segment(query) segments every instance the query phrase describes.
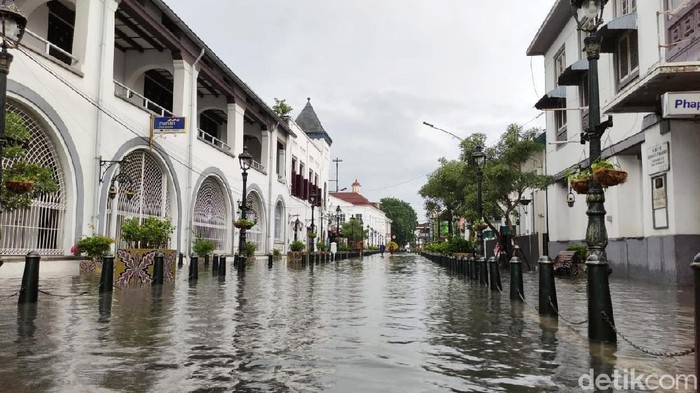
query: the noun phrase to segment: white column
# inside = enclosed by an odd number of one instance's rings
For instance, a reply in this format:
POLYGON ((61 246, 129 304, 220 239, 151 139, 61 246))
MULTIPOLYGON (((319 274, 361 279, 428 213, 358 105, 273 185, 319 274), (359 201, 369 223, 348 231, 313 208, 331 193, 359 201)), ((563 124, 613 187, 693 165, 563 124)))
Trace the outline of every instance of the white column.
MULTIPOLYGON (((173 60, 174 75, 173 88, 173 114, 176 116, 190 116, 191 94, 194 74, 191 66, 185 60, 173 60)), ((196 119, 188 119, 190 123, 196 125, 196 119)), ((196 131, 193 125, 191 130, 196 131)))
POLYGON ((245 112, 246 108, 239 103, 229 102, 227 105, 227 123, 226 138, 227 142, 232 149, 231 153, 238 155, 242 152, 243 147, 244 121, 245 112))

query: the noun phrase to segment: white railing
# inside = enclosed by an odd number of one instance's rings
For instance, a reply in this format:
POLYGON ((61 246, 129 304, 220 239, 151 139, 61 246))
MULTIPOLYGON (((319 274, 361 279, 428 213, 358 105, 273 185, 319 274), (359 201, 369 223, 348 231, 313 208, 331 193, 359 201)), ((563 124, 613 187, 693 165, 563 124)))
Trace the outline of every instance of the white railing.
POLYGON ((252 160, 251 167, 252 168, 264 174, 268 174, 267 173, 265 166, 254 160, 252 160))
POLYGON ((44 48, 43 54, 48 56, 55 57, 51 52, 55 51, 71 60, 69 65, 73 66, 80 61, 70 53, 64 50, 35 33, 34 33, 29 30, 25 30, 25 33, 39 41, 43 44, 44 48))
POLYGON ((221 140, 211 135, 200 129, 198 131, 198 139, 214 147, 223 151, 227 152, 231 151, 231 147, 221 140))
POLYGON ((162 117, 173 116, 173 113, 140 94, 123 84, 115 80, 114 82, 115 86, 115 95, 131 103, 157 115, 162 117))
POLYGON ((278 174, 277 177, 278 181, 283 184, 286 184, 286 178, 284 174, 278 174))

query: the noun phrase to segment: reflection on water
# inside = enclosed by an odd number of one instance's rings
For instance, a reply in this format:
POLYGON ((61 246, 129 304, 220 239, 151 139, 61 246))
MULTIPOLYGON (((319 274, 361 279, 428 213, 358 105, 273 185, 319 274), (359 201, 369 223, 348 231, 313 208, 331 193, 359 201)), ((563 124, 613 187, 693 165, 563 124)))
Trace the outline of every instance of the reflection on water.
MULTIPOLYGON (((611 374, 616 370, 633 368, 648 373, 692 374, 694 358, 654 359, 621 342, 617 347, 588 344, 585 325, 571 325, 562 320, 540 317, 530 304, 511 303, 507 296, 508 280, 504 281, 505 294, 493 293, 486 288, 447 273, 442 269, 417 255, 376 256, 300 269, 287 269, 282 261, 269 270, 264 260, 249 265, 244 275, 229 267, 225 280, 202 270, 198 282, 191 282, 181 273, 173 286, 117 290, 112 294, 98 294, 97 276, 79 276, 73 262, 47 262, 42 265, 41 288, 54 294, 76 295, 86 290, 88 295, 62 298, 41 295, 39 304, 17 307, 16 298, 0 302, 0 378, 2 391, 256 391, 419 392, 438 391, 515 392, 578 391, 578 377, 589 372, 611 374)), ((673 351, 690 347, 693 342, 692 290, 644 285, 613 280, 611 284, 617 326, 630 338, 656 351, 673 351)), ((568 319, 583 320, 586 314, 585 280, 557 280, 561 311, 568 319)), ((15 292, 22 277, 16 274, 20 267, 4 265, 0 270, 0 297, 15 292)), ((525 276, 525 294, 536 294, 536 274, 525 276)))

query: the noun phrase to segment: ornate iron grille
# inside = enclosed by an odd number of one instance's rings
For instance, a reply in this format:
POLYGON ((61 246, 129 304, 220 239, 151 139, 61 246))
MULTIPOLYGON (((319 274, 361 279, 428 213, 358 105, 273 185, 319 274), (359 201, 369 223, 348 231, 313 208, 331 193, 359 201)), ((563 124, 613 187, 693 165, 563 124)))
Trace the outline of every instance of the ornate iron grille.
MULTIPOLYGON (((130 178, 135 195, 130 202, 126 197, 125 193, 120 192, 117 201, 117 211, 115 237, 119 249, 128 246, 121 240, 120 229, 123 221, 128 218, 138 217, 142 222, 145 217, 155 217, 160 218, 171 217, 171 207, 168 183, 167 177, 154 157, 146 151, 139 150, 126 155, 124 163, 120 165, 119 170, 130 178)), ((112 214, 111 204, 115 201, 110 201, 108 216, 112 214)))
MULTIPOLYGON (((16 102, 8 101, 7 106, 7 111, 14 112, 20 116, 24 125, 32 135, 24 159, 29 162, 53 168, 54 177, 58 184, 58 191, 54 193, 45 195, 33 200, 30 208, 17 210, 3 213, 0 222, 1 227, 0 240, 0 254, 7 255, 23 255, 33 250, 42 255, 63 255, 65 203, 65 181, 62 168, 55 149, 44 128, 28 109, 16 102)), ((12 161, 4 159, 3 166, 11 165, 12 161)))
POLYGON ((254 243, 258 252, 261 252, 264 244, 264 229, 263 231, 264 219, 262 213, 261 201, 257 194, 252 192, 247 196, 248 217, 251 219, 256 218, 258 223, 246 232, 247 237, 247 241, 254 243))
POLYGON ((226 250, 226 241, 229 237, 227 221, 228 213, 227 215, 226 195, 219 182, 212 177, 208 177, 203 182, 198 192, 194 207, 193 224, 195 236, 210 240, 215 242, 217 252, 222 252, 226 250))

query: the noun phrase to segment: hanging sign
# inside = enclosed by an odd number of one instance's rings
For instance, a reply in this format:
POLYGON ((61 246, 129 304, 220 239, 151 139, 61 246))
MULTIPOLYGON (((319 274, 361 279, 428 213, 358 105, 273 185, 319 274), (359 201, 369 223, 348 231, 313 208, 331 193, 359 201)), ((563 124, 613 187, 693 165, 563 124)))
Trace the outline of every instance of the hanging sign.
POLYGON ((662 110, 663 118, 694 118, 700 116, 700 92, 696 91, 690 92, 669 92, 662 95, 662 110))
POLYGON ((153 121, 152 128, 154 134, 181 134, 187 132, 186 127, 186 117, 152 117, 153 121))

